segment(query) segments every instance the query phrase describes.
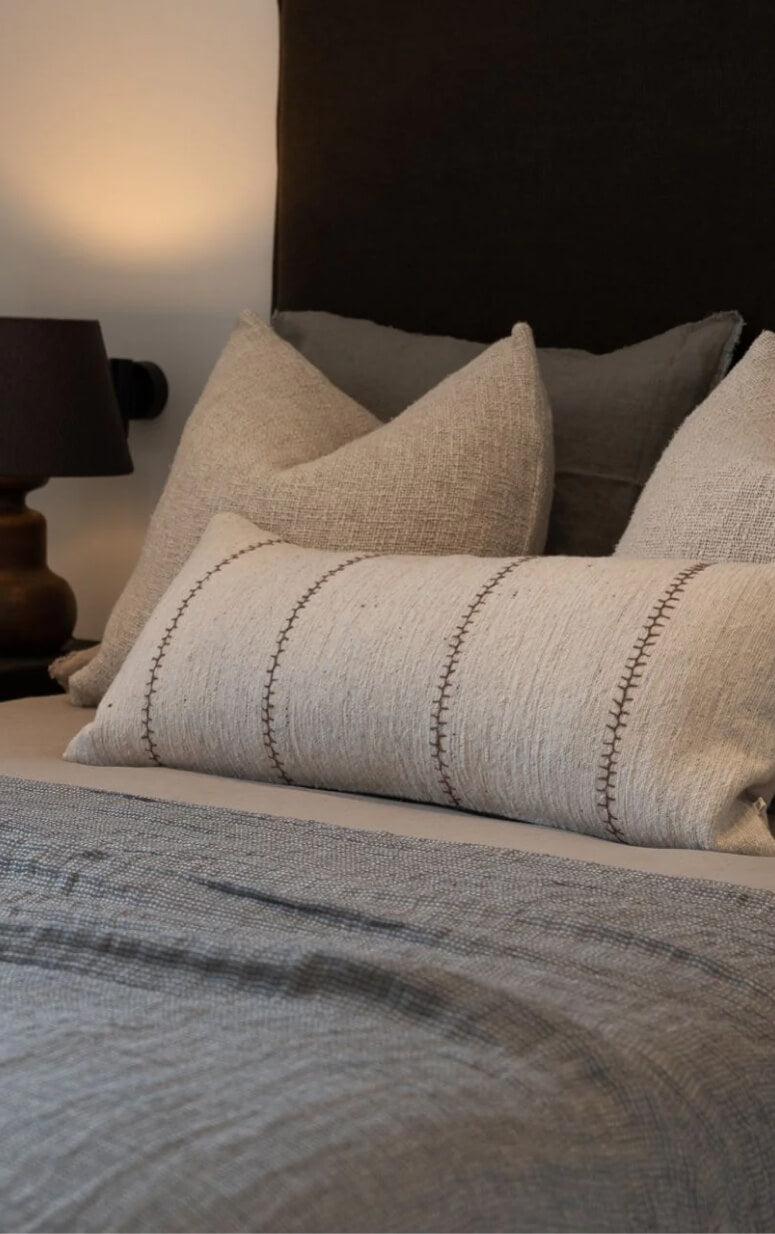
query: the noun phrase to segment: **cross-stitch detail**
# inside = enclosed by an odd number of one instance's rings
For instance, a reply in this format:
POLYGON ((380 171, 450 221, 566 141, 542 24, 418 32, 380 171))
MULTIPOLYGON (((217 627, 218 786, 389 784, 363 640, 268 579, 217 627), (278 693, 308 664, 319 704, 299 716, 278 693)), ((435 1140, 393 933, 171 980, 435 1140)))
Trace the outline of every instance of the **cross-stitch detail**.
POLYGON ((376 554, 363 554, 348 559, 324 573, 302 596, 294 605, 279 633, 275 649, 270 661, 262 697, 261 718, 264 745, 270 761, 282 782, 292 784, 278 750, 274 719, 276 678, 281 657, 286 649, 291 632, 301 612, 315 595, 319 592, 326 582, 350 566, 378 555, 376 554))
POLYGON ((152 762, 158 766, 162 765, 152 721, 152 710, 162 664, 183 615, 189 607, 192 601, 210 579, 224 569, 227 565, 253 551, 281 542, 278 538, 249 545, 220 561, 192 586, 179 605, 175 613, 165 629, 163 636, 152 659, 149 677, 146 686, 141 717, 141 740, 147 751, 152 762))
POLYGON ((626 662, 624 671, 615 689, 609 714, 596 784, 597 802, 602 821, 612 838, 622 843, 627 843, 620 818, 617 813, 617 796, 619 761, 623 736, 631 712, 630 707, 645 672, 651 651, 676 608, 690 581, 707 567, 708 563, 696 563, 679 571, 650 611, 626 662))
POLYGON ((458 667, 464 642, 470 631, 475 617, 491 593, 504 578, 529 559, 519 558, 511 561, 495 573, 478 591, 466 609, 460 623, 449 640, 447 654, 441 674, 437 696, 434 701, 431 719, 431 752, 443 793, 452 806, 461 808, 461 800, 454 786, 449 758, 449 705, 453 679, 458 667))

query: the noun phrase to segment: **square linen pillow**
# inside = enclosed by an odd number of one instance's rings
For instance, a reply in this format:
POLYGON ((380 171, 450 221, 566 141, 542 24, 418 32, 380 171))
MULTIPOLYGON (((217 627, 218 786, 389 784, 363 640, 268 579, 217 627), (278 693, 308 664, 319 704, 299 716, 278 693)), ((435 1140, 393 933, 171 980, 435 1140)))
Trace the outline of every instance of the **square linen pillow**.
MULTIPOLYGON (((384 424, 342 392, 254 314, 244 312, 184 430, 167 485, 153 515, 140 561, 111 615, 99 653, 68 680, 72 702, 89 706, 100 700, 156 604, 216 512, 231 510, 301 544, 351 551, 502 554, 540 552, 544 545, 553 476, 552 421, 529 327, 522 325, 416 402, 389 424, 384 424)), ((66 678, 67 661, 57 669, 66 678)))
POLYGON ((644 490, 616 552, 629 557, 699 556, 708 561, 775 561, 775 333, 763 332, 718 388, 685 422, 666 450, 644 490))
MULTIPOLYGON (((555 437, 556 483, 546 551, 583 555, 610 555, 623 532, 642 487, 675 429, 725 374, 743 323, 738 313, 722 312, 602 356, 575 349, 538 348, 539 364, 552 409, 555 437)), ((409 333, 370 322, 319 312, 275 312, 273 327, 342 389, 384 420, 391 418, 448 374, 472 360, 485 345, 453 338, 409 333)))
POLYGON ((149 620, 92 722, 69 744, 67 759, 94 764, 165 765, 217 774, 413 799, 576 830, 631 844, 706 848, 775 855, 766 809, 775 788, 775 566, 543 557, 500 558, 399 556, 313 550, 291 545, 234 515, 218 515, 149 620))

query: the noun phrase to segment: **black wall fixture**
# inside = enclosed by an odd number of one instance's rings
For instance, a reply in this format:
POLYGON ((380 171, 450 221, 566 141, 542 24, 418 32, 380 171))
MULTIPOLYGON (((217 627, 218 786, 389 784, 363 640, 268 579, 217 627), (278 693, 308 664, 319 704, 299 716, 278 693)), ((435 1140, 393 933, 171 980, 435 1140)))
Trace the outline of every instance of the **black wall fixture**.
POLYGON ((120 358, 112 358, 109 362, 113 386, 121 414, 125 422, 137 419, 147 420, 157 418, 166 404, 168 395, 168 385, 165 375, 159 366, 149 361, 136 361, 120 358))

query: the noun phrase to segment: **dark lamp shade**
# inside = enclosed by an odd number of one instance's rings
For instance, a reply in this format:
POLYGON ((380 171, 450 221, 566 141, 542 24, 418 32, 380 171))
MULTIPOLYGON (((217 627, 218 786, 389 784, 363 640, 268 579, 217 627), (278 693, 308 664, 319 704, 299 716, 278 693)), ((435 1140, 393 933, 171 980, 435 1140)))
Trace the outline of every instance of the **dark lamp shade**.
POLYGON ((130 473, 133 469, 120 412, 112 384, 108 361, 98 321, 0 317, 0 477, 94 476, 130 473))

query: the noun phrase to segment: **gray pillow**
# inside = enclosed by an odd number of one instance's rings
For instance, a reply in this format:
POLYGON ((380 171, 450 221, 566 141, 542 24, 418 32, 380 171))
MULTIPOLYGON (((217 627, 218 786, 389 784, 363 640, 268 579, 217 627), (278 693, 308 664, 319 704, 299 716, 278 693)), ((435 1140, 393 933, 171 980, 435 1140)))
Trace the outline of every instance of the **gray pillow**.
MULTIPOLYGON (((640 492, 667 444, 687 415, 702 401, 726 373, 743 324, 737 312, 720 312, 694 323, 679 326, 648 340, 601 356, 574 349, 538 349, 539 361, 554 416, 556 476, 547 552, 590 556, 611 554, 627 524, 640 492)), ((339 387, 383 420, 388 420, 485 349, 485 344, 445 337, 409 333, 375 323, 322 312, 275 312, 273 328, 339 387)))

